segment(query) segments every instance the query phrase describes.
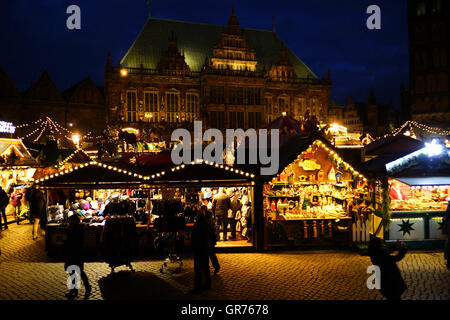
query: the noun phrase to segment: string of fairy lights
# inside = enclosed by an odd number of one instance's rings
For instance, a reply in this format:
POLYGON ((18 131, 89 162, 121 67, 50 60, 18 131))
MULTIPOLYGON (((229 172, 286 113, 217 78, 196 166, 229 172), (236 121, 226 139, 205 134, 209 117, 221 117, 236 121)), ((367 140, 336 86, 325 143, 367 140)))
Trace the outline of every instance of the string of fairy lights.
POLYGON ((78 148, 70 155, 59 164, 60 167, 64 166, 67 162, 68 162, 78 153, 82 153, 90 159, 92 158, 83 150, 84 149, 78 148))
MULTIPOLYGON (((341 164, 342 163, 345 168, 345 170, 352 172, 351 173, 354 177, 358 177, 364 181, 364 183, 368 181, 366 177, 356 170, 348 163, 341 158, 338 154, 338 153, 333 150, 326 145, 325 143, 320 140, 315 140, 309 147, 298 155, 297 160, 301 160, 304 154, 308 153, 308 149, 310 149, 310 147, 315 146, 319 147, 325 150, 329 155, 330 156, 334 158, 337 164, 341 164)), ((272 182, 276 182, 277 178, 278 177, 273 177, 272 182)))
POLYGON ((376 140, 389 137, 390 136, 396 136, 400 134, 405 130, 403 129, 408 129, 409 133, 411 133, 407 136, 413 136, 415 135, 414 130, 415 129, 426 132, 428 134, 436 136, 449 136, 450 134, 450 130, 445 130, 440 128, 434 127, 429 126, 412 120, 409 120, 404 123, 398 128, 394 129, 390 134, 386 134, 383 136, 376 139, 376 140))
MULTIPOLYGON (((38 120, 16 126, 16 129, 20 129, 31 128, 31 131, 19 138, 23 140, 32 139, 34 136, 33 142, 37 142, 47 130, 53 135, 55 134, 68 140, 73 142, 73 136, 77 134, 71 131, 49 117, 48 117, 38 119, 38 120)), ((89 132, 81 138, 85 141, 94 141, 103 137, 101 136, 94 137, 91 132, 89 132)))
MULTIPOLYGON (((40 184, 50 179, 65 175, 83 168, 90 166, 95 166, 102 167, 109 170, 120 173, 137 178, 145 180, 149 180, 153 179, 158 178, 165 175, 167 171, 162 171, 158 173, 154 174, 150 176, 146 176, 127 170, 118 168, 114 166, 107 164, 95 161, 91 161, 83 164, 74 166, 74 167, 65 169, 61 166, 60 169, 57 173, 48 174, 42 178, 34 180, 35 184, 40 184)), ((190 165, 202 164, 206 164, 212 166, 228 171, 236 173, 246 177, 254 178, 255 175, 238 169, 227 166, 228 165, 219 164, 201 159, 196 160, 191 162, 190 165)), ((182 164, 171 169, 172 173, 173 172, 184 169, 189 165, 182 164)))

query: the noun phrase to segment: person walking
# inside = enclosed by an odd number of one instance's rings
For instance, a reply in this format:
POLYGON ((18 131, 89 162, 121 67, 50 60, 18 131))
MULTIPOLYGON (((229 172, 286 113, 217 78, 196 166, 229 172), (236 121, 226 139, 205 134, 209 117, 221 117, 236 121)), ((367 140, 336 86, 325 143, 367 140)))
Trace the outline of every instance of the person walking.
POLYGON ((446 198, 446 199, 448 203, 445 215, 445 218, 443 228, 443 233, 447 235, 447 238, 445 242, 444 257, 446 260, 446 265, 448 270, 450 270, 450 238, 449 240, 450 234, 450 197, 446 198))
MULTIPOLYGON (((72 214, 69 218, 69 226, 67 235, 67 239, 64 246, 65 258, 65 262, 64 266, 66 273, 72 271, 72 274, 77 271, 68 270, 69 267, 73 266, 79 268, 79 273, 77 276, 81 277, 81 279, 85 288, 85 295, 84 300, 88 299, 91 293, 92 288, 89 282, 89 280, 84 270, 84 263, 82 255, 82 251, 84 244, 84 224, 80 223, 80 219, 77 214, 72 214)), ((72 288, 65 296, 71 300, 76 298, 78 294, 78 288, 72 288)))
POLYGON ((398 240, 396 248, 399 251, 397 255, 390 255, 385 245, 383 240, 374 236, 370 236, 372 237, 369 243, 369 255, 372 263, 380 268, 380 274, 381 286, 380 293, 388 300, 401 300, 401 296, 407 287, 401 275, 401 273, 397 265, 397 262, 403 259, 407 251, 406 245, 398 240))
POLYGON ((46 214, 45 209, 45 204, 43 192, 37 189, 31 189, 26 195, 26 199, 28 197, 27 201, 29 202, 30 206, 30 216, 33 221, 33 228, 32 230, 33 240, 36 240, 38 236, 38 230, 40 221, 44 216, 46 214))
POLYGON ((6 230, 8 229, 8 225, 7 221, 6 214, 5 210, 9 203, 9 198, 7 194, 0 185, 0 208, 1 212, 0 219, 0 230, 2 230, 2 228, 6 230), (2 226, 2 218, 4 222, 4 226, 2 226))
POLYGON ((194 281, 194 289, 189 292, 193 294, 198 294, 205 290, 211 289, 211 281, 209 265, 210 254, 212 245, 211 234, 204 212, 200 210, 197 215, 191 236, 191 243, 194 259, 194 270, 195 274, 194 281), (202 283, 202 278, 204 278, 204 283, 202 283))
POLYGON ((228 216, 231 229, 231 235, 230 239, 236 239, 236 226, 238 221, 241 217, 240 216, 240 211, 242 207, 241 201, 240 201, 238 192, 236 190, 230 200, 230 207, 229 214, 228 216))
POLYGON ((212 210, 215 217, 216 216, 217 217, 221 226, 223 234, 223 241, 227 241, 227 237, 228 217, 228 209, 229 211, 231 205, 230 202, 230 197, 224 192, 223 188, 219 188, 219 190, 218 194, 214 197, 213 202, 213 206, 212 210))
POLYGON ((11 203, 14 209, 14 214, 16 219, 16 223, 19 224, 20 224, 20 220, 21 204, 21 200, 23 195, 19 189, 15 189, 11 196, 12 202, 13 203, 11 203))
POLYGON ((207 224, 208 224, 210 238, 211 242, 211 246, 209 256, 212 265, 214 269, 214 276, 218 273, 220 269, 220 265, 215 251, 215 247, 217 242, 214 218, 211 211, 207 209, 207 207, 203 205, 200 209, 201 213, 205 215, 207 224))

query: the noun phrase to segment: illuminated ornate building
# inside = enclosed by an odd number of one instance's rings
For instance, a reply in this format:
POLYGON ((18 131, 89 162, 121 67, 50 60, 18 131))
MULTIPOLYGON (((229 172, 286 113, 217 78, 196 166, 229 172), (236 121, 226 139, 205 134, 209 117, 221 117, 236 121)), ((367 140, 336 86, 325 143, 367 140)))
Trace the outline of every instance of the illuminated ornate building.
POLYGON ((297 119, 304 115, 307 110, 314 114, 323 122, 327 121, 329 92, 332 86, 329 79, 319 79, 280 39, 274 31, 240 28, 236 14, 232 12, 226 27, 220 26, 160 19, 149 17, 144 27, 118 66, 113 66, 109 55, 105 70, 105 97, 109 113, 109 123, 134 127, 160 125, 167 127, 187 126, 195 120, 203 120, 208 126, 221 129, 230 128, 261 128, 286 112, 297 119))
POLYGON ((446 0, 408 0, 408 14, 410 53, 410 86, 409 93, 403 92, 402 120, 410 119, 421 122, 439 124, 450 123, 449 81, 450 67, 448 60, 450 29, 449 18, 450 2, 446 0))

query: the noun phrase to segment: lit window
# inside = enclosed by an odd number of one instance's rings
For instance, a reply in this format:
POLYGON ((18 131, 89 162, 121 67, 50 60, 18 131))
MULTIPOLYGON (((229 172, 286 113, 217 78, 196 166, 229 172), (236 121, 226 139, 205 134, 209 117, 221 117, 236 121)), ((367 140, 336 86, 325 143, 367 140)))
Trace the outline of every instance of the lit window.
POLYGON ((435 13, 441 12, 442 2, 442 0, 433 0, 432 5, 432 12, 435 13))
POLYGON ((424 16, 426 13, 426 2, 424 1, 419 1, 417 4, 417 16, 424 16))
POLYGON ((186 99, 186 108, 187 106, 186 112, 189 113, 194 113, 194 114, 198 113, 198 96, 193 94, 187 94, 186 99))
POLYGON ((128 122, 135 122, 137 121, 137 117, 136 98, 136 92, 134 91, 128 91, 127 94, 127 98, 126 107, 127 111, 126 114, 126 118, 128 122))
POLYGON ((179 98, 177 93, 168 93, 166 97, 167 103, 168 121, 171 122, 178 122, 179 120, 179 116, 177 119, 179 108, 179 98))

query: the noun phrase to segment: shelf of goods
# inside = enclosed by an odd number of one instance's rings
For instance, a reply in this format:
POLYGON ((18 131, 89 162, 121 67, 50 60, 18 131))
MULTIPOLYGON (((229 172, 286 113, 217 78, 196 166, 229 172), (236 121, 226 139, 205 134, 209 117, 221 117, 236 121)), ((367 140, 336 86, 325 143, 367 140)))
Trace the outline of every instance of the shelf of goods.
POLYGON ((340 219, 348 217, 345 201, 352 196, 352 193, 345 183, 338 184, 329 182, 313 183, 294 183, 290 185, 285 183, 276 182, 272 184, 272 190, 266 193, 266 201, 265 205, 267 218, 269 217, 273 220, 303 220, 326 219, 340 219))
POLYGON ((445 211, 448 205, 449 190, 449 186, 409 186, 395 179, 391 179, 390 184, 391 210, 392 210, 390 227, 385 236, 387 240, 395 241, 398 240, 413 242, 420 248, 435 248, 442 247, 446 236, 443 232, 445 211))

